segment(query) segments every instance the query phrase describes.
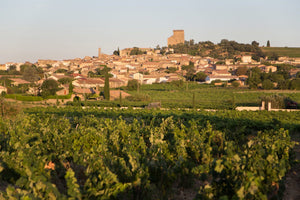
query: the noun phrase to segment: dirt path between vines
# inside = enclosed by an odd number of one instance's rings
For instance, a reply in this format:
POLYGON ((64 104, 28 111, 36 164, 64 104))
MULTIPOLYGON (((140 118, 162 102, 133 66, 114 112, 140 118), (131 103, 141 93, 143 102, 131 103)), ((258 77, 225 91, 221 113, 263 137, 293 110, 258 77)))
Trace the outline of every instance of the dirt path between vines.
POLYGON ((286 177, 285 186, 286 188, 284 193, 283 200, 300 200, 300 157, 300 135, 298 132, 297 136, 292 136, 293 141, 299 142, 296 145, 294 149, 296 154, 296 158, 298 161, 298 163, 294 166, 292 168, 288 173, 286 177))

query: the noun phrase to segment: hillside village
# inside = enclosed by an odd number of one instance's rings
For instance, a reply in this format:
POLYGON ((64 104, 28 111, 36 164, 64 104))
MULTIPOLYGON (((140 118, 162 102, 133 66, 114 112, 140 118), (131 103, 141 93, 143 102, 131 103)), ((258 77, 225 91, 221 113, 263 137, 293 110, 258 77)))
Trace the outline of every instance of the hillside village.
MULTIPOLYGON (((246 69, 258 68, 262 72, 267 73, 276 72, 278 67, 276 65, 284 64, 296 66, 288 72, 291 79, 296 76, 299 72, 300 58, 279 57, 278 59, 272 61, 263 59, 259 61, 253 60, 252 54, 240 54, 237 59, 228 59, 222 60, 211 57, 194 56, 187 54, 174 53, 174 49, 170 46, 184 42, 184 34, 180 31, 174 31, 174 35, 168 39, 169 47, 161 48, 128 48, 121 50, 115 51, 113 55, 108 55, 101 53, 100 47, 98 50, 98 56, 91 57, 77 58, 65 60, 39 60, 35 63, 17 63, 11 62, 0 65, 1 75, 1 80, 10 79, 9 86, 6 81, 1 81, 0 92, 10 93, 14 93, 8 86, 20 87, 22 85, 28 85, 25 90, 17 93, 24 93, 32 95, 38 95, 41 86, 45 80, 52 79, 59 82, 61 90, 56 92, 57 95, 69 95, 69 81, 59 81, 62 80, 71 80, 74 93, 80 95, 88 93, 94 93, 99 94, 104 86, 104 76, 98 73, 106 66, 110 69, 109 84, 113 94, 113 88, 119 88, 127 85, 130 80, 136 80, 141 84, 145 84, 164 83, 181 80, 191 80, 206 83, 222 84, 225 82, 228 84, 235 80, 239 87, 247 87, 248 74, 244 73, 237 73, 238 68, 248 68, 246 69), (39 76, 31 80, 24 78, 24 71, 27 66, 34 66, 39 76), (194 76, 202 73, 202 79, 193 78, 188 79, 188 72, 194 76), (177 33, 181 38, 177 39, 177 33), (204 79, 203 74, 206 74, 204 79)), ((119 93, 114 98, 118 98, 119 93)))

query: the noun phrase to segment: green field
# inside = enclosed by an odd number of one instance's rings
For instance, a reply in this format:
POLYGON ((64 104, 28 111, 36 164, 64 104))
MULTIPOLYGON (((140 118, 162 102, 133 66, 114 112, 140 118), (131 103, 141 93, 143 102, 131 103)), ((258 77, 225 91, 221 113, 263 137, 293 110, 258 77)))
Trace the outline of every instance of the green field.
MULTIPOLYGON (((261 97, 273 95, 281 95, 289 98, 296 102, 300 102, 300 91, 292 90, 252 90, 245 88, 222 87, 218 87, 210 85, 194 83, 195 82, 186 82, 181 85, 176 85, 168 83, 162 84, 142 85, 139 91, 132 91, 124 90, 133 96, 128 99, 122 99, 122 102, 118 99, 114 101, 93 101, 81 102, 81 105, 85 106, 110 107, 144 107, 153 102, 160 102, 162 108, 186 108, 209 109, 231 109, 237 106, 259 106, 261 103, 261 97)), ((77 104, 69 101, 67 105, 77 105, 77 104)))
POLYGON ((262 47, 262 51, 268 54, 269 53, 275 52, 276 53, 280 56, 296 57, 300 57, 300 48, 290 47, 262 47))
MULTIPOLYGON (((283 95, 289 97, 295 101, 300 102, 300 91, 289 91, 275 90, 271 91, 261 90, 251 90, 242 88, 222 87, 217 87, 209 85, 201 85, 193 82, 191 83, 184 83, 184 85, 180 87, 175 87, 170 84, 162 84, 142 85, 139 94, 148 95, 151 99, 152 102, 161 102, 162 106, 171 108, 182 107, 193 107, 193 95, 195 95, 194 103, 197 108, 217 109, 221 109, 228 108, 233 101, 238 106, 258 106, 260 103, 260 97, 267 95, 267 96, 276 94, 283 95)), ((137 91, 127 91, 133 95, 137 95, 137 91)))

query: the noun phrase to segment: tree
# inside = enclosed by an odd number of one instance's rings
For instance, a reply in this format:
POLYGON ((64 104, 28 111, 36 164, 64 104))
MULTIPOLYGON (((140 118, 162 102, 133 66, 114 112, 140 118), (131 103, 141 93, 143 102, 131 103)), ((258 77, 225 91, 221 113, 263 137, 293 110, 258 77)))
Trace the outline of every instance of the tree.
POLYGON ((266 81, 265 79, 262 83, 262 88, 268 90, 275 88, 274 87, 274 85, 272 81, 268 79, 266 81))
POLYGON ((17 68, 16 65, 10 65, 8 70, 11 71, 16 71, 17 68))
POLYGON ((283 89, 281 90, 289 89, 289 87, 290 81, 288 80, 280 80, 277 85, 278 89, 283 89))
POLYGON ((270 41, 268 39, 267 43, 267 47, 270 47, 270 41))
POLYGON ((269 56, 268 59, 271 60, 277 61, 279 57, 279 56, 276 52, 272 52, 269 56))
POLYGON ((190 69, 194 69, 194 63, 193 62, 189 62, 189 65, 184 65, 180 68, 183 70, 185 70, 188 71, 190 69))
POLYGON ((252 43, 252 46, 258 47, 259 45, 259 43, 255 41, 252 41, 251 45, 252 43))
POLYGON ((23 70, 23 79, 30 82, 34 82, 39 80, 40 78, 39 72, 35 66, 26 66, 23 70))
POLYGON ((259 56, 256 54, 255 53, 252 57, 252 59, 258 62, 260 61, 260 56, 259 56))
POLYGON ((59 83, 65 85, 63 84, 68 84, 73 81, 73 78, 69 77, 65 77, 58 79, 58 81, 59 83))
POLYGON ((195 76, 195 70, 193 69, 189 69, 186 74, 186 80, 193 81, 195 76))
POLYGON ((73 85, 71 81, 69 84, 69 93, 73 93, 74 86, 73 85))
POLYGON ((300 90, 300 78, 296 78, 296 79, 291 80, 289 84, 289 89, 294 90, 300 90))
POLYGON ((261 83, 261 72, 259 68, 257 67, 255 67, 248 71, 248 75, 249 79, 248 77, 247 82, 249 86, 249 88, 253 89, 251 88, 253 88, 257 89, 259 84, 261 83))
POLYGON ((275 73, 283 75, 284 79, 289 79, 290 77, 290 71, 293 66, 291 65, 285 64, 281 64, 283 65, 277 65, 277 72, 275 73))
POLYGON ((133 80, 129 80, 127 85, 127 89, 130 90, 137 90, 139 85, 138 81, 134 79, 133 80))
POLYGON ((59 88, 58 89, 58 85, 57 81, 56 81, 52 79, 49 79, 45 80, 41 86, 42 92, 43 93, 41 93, 43 97, 46 97, 51 95, 55 95, 59 88))
POLYGON ((236 75, 238 76, 242 75, 246 75, 248 70, 248 68, 244 66, 242 67, 238 67, 236 70, 236 75))
POLYGON ((164 71, 167 73, 173 73, 177 71, 177 68, 175 67, 169 67, 164 71))
MULTIPOLYGON (((108 67, 104 65, 101 65, 99 66, 103 68, 97 68, 96 67, 95 72, 91 71, 88 72, 88 76, 91 77, 105 77, 106 71, 108 72, 111 71, 111 68, 108 67)), ((113 75, 109 73, 108 76, 109 74, 109 78, 112 77, 113 77, 113 75)))
POLYGON ((119 99, 120 106, 122 106, 122 94, 120 90, 119 99))
POLYGON ((281 74, 276 73, 272 73, 270 76, 270 78, 273 82, 277 82, 278 83, 280 81, 284 80, 284 76, 281 74))
POLYGON ((204 82, 207 76, 208 75, 203 72, 199 72, 195 74, 194 80, 201 82, 204 82))
POLYGON ((56 69, 55 73, 62 73, 64 74, 69 71, 65 69, 62 69, 62 68, 57 70, 56 69))
POLYGON ((119 48, 113 52, 113 55, 115 55, 119 56, 120 55, 120 51, 119 48))
POLYGON ((53 67, 51 64, 46 64, 46 68, 49 69, 53 67))
POLYGON ((138 55, 145 54, 145 52, 141 51, 139 48, 135 47, 131 50, 130 55, 138 55))
POLYGON ((104 99, 109 100, 110 100, 110 95, 109 80, 109 72, 108 74, 109 68, 108 70, 107 66, 104 66, 105 76, 104 92, 104 99))
POLYGON ((186 75, 186 79, 189 80, 193 80, 194 78, 195 71, 194 67, 194 63, 190 61, 189 64, 190 65, 184 65, 182 66, 182 70, 185 70, 187 72, 186 75))
POLYGON ((240 86, 240 83, 238 81, 234 81, 230 84, 235 88, 236 88, 240 86))

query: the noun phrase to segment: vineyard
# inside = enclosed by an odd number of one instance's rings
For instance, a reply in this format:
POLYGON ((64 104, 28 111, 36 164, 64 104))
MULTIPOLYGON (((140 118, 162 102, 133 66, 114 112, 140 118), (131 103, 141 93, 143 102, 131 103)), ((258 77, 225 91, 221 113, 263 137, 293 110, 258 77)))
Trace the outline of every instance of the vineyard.
POLYGON ((300 48, 294 47, 261 47, 262 51, 268 54, 269 53, 275 52, 276 53, 280 56, 296 57, 300 57, 300 48))
POLYGON ((53 107, 41 108, 36 107, 27 109, 13 119, 7 118, 0 119, 0 149, 0 199, 162 199, 186 199, 187 190, 192 199, 264 199, 281 198, 284 178, 294 161, 292 149, 294 145, 290 138, 290 134, 300 134, 300 112, 250 112, 224 111, 208 112, 204 111, 152 110, 125 110, 115 109, 107 110, 95 108, 82 109, 81 107, 73 107, 57 108, 53 107))
MULTIPOLYGON (((165 84, 142 85, 139 91, 125 91, 132 95, 130 100, 126 99, 117 99, 113 101, 82 101, 81 106, 114 107, 144 107, 153 102, 160 102, 162 108, 187 108, 210 109, 232 109, 238 106, 257 106, 261 105, 261 97, 265 96, 278 95, 286 96, 297 102, 300 102, 300 92, 295 90, 291 91, 287 90, 251 90, 243 88, 238 89, 234 88, 218 87, 190 82, 182 85, 176 85, 167 83, 165 84)), ((78 105, 78 102, 68 102, 67 105, 78 105)))

